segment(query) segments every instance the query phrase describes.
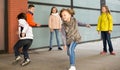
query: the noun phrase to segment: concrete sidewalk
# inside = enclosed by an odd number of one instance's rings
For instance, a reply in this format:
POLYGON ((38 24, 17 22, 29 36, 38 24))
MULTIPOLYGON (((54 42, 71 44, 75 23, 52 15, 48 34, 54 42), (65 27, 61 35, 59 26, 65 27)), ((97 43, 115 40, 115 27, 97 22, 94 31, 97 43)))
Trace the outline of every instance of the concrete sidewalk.
MULTIPOLYGON (((120 44, 120 38, 115 38, 117 39, 112 39, 112 43, 113 43, 114 50, 116 53, 116 55, 115 56, 111 55, 108 53, 107 55, 103 56, 100 55, 100 53, 102 50, 102 43, 101 41, 85 43, 77 45, 75 52, 76 52, 76 66, 77 70, 120 70, 120 47, 119 42, 120 44)), ((14 58, 14 55, 12 54, 0 54, 0 70, 68 70, 69 66, 69 61, 68 56, 67 56, 65 51, 58 51, 57 48, 53 48, 53 50, 49 52, 48 49, 39 49, 32 51, 28 52, 30 53, 30 55, 32 62, 28 65, 24 67, 21 67, 20 64, 14 65, 11 64, 14 58)))

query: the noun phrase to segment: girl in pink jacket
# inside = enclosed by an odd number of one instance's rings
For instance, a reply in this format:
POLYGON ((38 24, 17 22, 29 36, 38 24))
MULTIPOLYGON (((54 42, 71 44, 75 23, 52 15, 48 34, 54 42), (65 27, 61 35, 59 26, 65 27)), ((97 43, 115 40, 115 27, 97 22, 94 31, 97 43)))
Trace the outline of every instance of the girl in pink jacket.
POLYGON ((60 29, 61 31, 61 26, 62 22, 60 17, 58 13, 58 11, 56 7, 53 7, 52 6, 50 15, 48 25, 50 29, 50 44, 49 51, 53 50, 52 49, 52 45, 53 35, 55 31, 57 43, 58 47, 58 50, 62 50, 62 48, 60 46, 59 37, 58 39, 59 33, 60 29))

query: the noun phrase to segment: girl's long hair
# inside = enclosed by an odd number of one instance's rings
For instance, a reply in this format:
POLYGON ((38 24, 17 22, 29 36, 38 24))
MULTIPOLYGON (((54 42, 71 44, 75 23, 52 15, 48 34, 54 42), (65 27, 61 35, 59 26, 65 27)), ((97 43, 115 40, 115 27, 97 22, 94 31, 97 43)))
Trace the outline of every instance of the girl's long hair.
POLYGON ((58 10, 54 5, 51 9, 50 16, 52 13, 52 11, 55 7, 56 11, 57 14, 58 10))
POLYGON ((107 11, 105 12, 111 14, 109 9, 108 6, 104 5, 101 7, 105 7, 107 11))

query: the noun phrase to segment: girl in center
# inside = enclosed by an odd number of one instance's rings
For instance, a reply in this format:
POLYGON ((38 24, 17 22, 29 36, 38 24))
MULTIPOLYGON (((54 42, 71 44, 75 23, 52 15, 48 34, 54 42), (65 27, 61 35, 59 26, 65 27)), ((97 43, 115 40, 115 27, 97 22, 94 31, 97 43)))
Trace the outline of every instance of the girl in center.
POLYGON ((90 27, 90 25, 89 24, 85 24, 77 21, 73 16, 75 14, 73 10, 74 9, 62 9, 60 13, 60 15, 63 21, 62 26, 61 32, 62 34, 62 38, 64 45, 64 49, 66 50, 67 48, 67 53, 69 57, 70 61, 70 66, 69 70, 76 70, 75 63, 75 54, 74 50, 77 44, 80 43, 81 36, 80 35, 78 30, 78 26, 83 26, 90 27))
POLYGON ((53 50, 52 49, 52 45, 53 35, 55 31, 57 43, 58 47, 58 50, 62 50, 62 48, 60 46, 59 37, 58 39, 59 33, 60 29, 61 31, 61 26, 62 22, 60 17, 58 13, 58 11, 56 7, 52 7, 51 10, 50 14, 49 21, 48 25, 50 30, 50 44, 49 51, 53 50))

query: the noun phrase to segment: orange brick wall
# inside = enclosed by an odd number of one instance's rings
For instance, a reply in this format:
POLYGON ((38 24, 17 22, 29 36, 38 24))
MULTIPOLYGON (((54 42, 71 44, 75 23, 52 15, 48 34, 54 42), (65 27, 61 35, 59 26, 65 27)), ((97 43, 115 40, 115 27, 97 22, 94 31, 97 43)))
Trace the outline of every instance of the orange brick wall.
POLYGON ((27 4, 28 0, 8 0, 8 51, 9 53, 13 53, 13 47, 17 41, 18 39, 18 37, 16 33, 18 29, 18 25, 16 17, 20 12, 26 12, 27 10, 27 6, 28 2, 27 4))

